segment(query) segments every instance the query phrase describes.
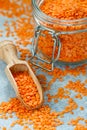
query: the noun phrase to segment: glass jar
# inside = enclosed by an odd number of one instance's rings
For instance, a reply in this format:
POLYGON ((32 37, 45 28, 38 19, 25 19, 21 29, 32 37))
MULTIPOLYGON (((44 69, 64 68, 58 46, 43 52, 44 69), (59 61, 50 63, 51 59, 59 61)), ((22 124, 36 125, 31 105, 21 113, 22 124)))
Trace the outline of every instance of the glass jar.
POLYGON ((56 18, 49 16, 43 12, 40 8, 40 5, 42 5, 44 0, 32 0, 33 14, 34 18, 36 22, 34 39, 33 40, 33 57, 37 57, 40 60, 47 63, 52 64, 52 68, 50 69, 53 69, 54 64, 56 61, 60 61, 73 64, 74 63, 80 63, 86 61, 87 61, 87 17, 78 19, 68 20, 64 20, 56 18), (43 57, 45 56, 46 58, 43 57))

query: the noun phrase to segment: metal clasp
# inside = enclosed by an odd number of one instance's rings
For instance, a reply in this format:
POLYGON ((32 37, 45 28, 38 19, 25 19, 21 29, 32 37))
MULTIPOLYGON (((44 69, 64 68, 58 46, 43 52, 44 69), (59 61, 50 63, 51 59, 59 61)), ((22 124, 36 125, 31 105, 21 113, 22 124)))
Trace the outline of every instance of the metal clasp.
POLYGON ((52 71, 54 69, 54 65, 55 63, 59 58, 60 57, 61 43, 58 35, 59 35, 58 31, 56 34, 56 32, 52 30, 41 26, 37 26, 35 30, 35 33, 32 44, 32 56, 30 60, 31 60, 31 63, 39 67, 48 71, 52 71), (44 31, 46 31, 44 30, 48 31, 48 33, 52 36, 54 43, 52 53, 52 57, 49 62, 49 60, 46 59, 48 58, 44 59, 42 55, 44 55, 39 53, 38 55, 38 38, 43 34, 40 32, 44 31), (51 65, 51 69, 48 69, 42 66, 37 62, 39 61, 43 63, 45 62, 46 63, 51 65), (54 53, 55 55, 55 51, 57 46, 58 46, 58 50, 56 58, 55 59, 54 53))

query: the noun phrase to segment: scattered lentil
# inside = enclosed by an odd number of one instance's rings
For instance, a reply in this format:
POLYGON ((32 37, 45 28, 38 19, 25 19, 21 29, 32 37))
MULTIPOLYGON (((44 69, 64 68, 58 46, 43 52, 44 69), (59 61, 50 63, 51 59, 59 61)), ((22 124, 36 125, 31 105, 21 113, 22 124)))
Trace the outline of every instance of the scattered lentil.
POLYGON ((87 96, 87 88, 86 88, 84 83, 80 83, 82 82, 79 80, 78 80, 74 82, 73 81, 69 81, 69 83, 64 87, 70 89, 71 90, 75 90, 73 91, 78 92, 84 96, 87 96))
POLYGON ((87 74, 86 69, 87 64, 84 64, 84 65, 73 68, 67 68, 63 70, 59 68, 56 68, 56 66, 52 72, 48 72, 48 74, 54 77, 56 79, 54 80, 59 79, 62 77, 67 76, 65 75, 69 74, 76 77, 77 76, 81 73, 82 75, 86 75, 87 74))
POLYGON ((71 121, 67 124, 76 126, 79 122, 79 121, 83 121, 85 119, 81 117, 77 117, 76 119, 71 119, 71 121))
POLYGON ((75 128, 73 129, 76 130, 87 130, 87 127, 83 126, 85 125, 77 124, 75 128))
POLYGON ((42 85, 46 85, 47 84, 47 80, 45 75, 41 74, 38 74, 37 77, 40 82, 42 85))
POLYGON ((87 118, 85 121, 86 125, 87 123, 87 118))
POLYGON ((80 110, 84 110, 84 107, 80 106, 80 110))
POLYGON ((2 130, 7 130, 7 128, 5 127, 3 127, 2 130))
POLYGON ((15 112, 15 113, 18 118, 19 119, 15 121, 11 124, 11 128, 12 127, 17 124, 21 125, 22 123, 25 124, 25 122, 27 119, 30 125, 30 121, 32 121, 31 124, 33 124, 34 130, 41 129, 41 130, 43 129, 56 130, 56 126, 62 125, 64 123, 58 119, 58 113, 56 112, 51 112, 51 108, 49 106, 45 105, 40 108, 36 110, 29 110, 24 107, 17 98, 11 98, 8 102, 4 102, 3 104, 3 101, 0 105, 0 114, 3 114, 1 113, 5 114, 9 112, 10 109, 11 113, 15 112))
POLYGON ((80 93, 78 93, 75 97, 75 98, 82 99, 82 97, 80 93))

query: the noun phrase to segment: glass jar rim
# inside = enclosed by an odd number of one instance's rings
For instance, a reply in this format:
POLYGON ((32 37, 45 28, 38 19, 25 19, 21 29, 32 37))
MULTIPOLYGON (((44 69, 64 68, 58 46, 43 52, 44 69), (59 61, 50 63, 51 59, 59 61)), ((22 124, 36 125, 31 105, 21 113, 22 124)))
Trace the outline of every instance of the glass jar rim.
POLYGON ((61 25, 65 25, 63 26, 68 25, 66 26, 78 25, 87 24, 87 17, 79 19, 67 20, 65 20, 61 19, 63 20, 49 16, 40 10, 40 9, 36 1, 37 0, 32 0, 32 4, 34 12, 34 15, 38 18, 44 21, 47 21, 49 23, 55 23, 61 25))

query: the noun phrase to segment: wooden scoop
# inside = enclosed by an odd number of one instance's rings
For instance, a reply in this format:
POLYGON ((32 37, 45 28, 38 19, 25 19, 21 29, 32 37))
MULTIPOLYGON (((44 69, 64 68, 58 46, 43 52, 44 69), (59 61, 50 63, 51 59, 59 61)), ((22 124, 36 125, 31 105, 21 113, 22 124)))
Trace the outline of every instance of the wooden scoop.
POLYGON ((20 71, 24 72, 22 71, 28 71, 29 74, 32 78, 37 87, 38 92, 40 96, 40 104, 37 106, 35 107, 38 108, 42 105, 43 99, 43 95, 42 88, 38 80, 30 67, 26 61, 19 60, 17 56, 17 52, 16 47, 11 41, 2 41, 4 42, 0 42, 0 59, 6 62, 7 64, 6 69, 5 67, 5 71, 7 75, 7 76, 11 83, 14 89, 19 100, 23 103, 26 108, 30 109, 34 109, 36 108, 32 108, 25 103, 21 97, 18 90, 17 84, 12 74, 12 72, 16 72, 20 71))

